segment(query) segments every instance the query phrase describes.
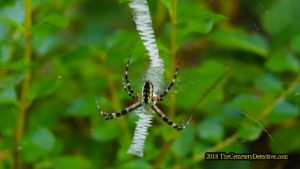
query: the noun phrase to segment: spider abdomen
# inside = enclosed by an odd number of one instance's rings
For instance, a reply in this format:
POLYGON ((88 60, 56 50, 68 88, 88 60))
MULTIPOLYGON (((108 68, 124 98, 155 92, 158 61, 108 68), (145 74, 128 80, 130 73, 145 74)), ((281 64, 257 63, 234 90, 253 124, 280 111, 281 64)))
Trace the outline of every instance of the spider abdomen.
POLYGON ((153 99, 153 87, 152 83, 148 80, 144 82, 142 90, 142 102, 146 104, 148 104, 152 103, 153 99))

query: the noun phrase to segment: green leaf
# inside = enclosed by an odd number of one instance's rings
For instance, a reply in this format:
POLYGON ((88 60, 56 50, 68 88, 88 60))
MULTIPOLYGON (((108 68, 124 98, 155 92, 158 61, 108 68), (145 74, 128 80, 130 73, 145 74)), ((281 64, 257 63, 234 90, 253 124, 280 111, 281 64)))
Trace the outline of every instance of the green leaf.
POLYGON ((212 161, 211 164, 210 162, 207 168, 210 169, 217 169, 215 168, 220 169, 251 169, 253 168, 251 162, 246 160, 217 160, 217 162, 212 161))
POLYGON ((38 98, 47 96, 51 94, 58 89, 58 87, 60 84, 60 80, 54 79, 55 80, 48 78, 50 79, 42 79, 38 81, 35 81, 33 82, 31 88, 30 86, 29 97, 30 102, 31 102, 38 98))
POLYGON ((286 100, 290 101, 290 103, 293 103, 295 105, 300 105, 300 84, 298 84, 294 89, 294 90, 290 92, 291 93, 287 96, 286 100))
POLYGON ((63 116, 66 111, 67 108, 64 102, 58 102, 57 99, 51 99, 52 97, 49 99, 45 99, 37 101, 39 102, 35 106, 30 112, 30 114, 34 114, 34 116, 31 116, 30 126, 33 128, 38 128, 42 123, 44 127, 50 127, 54 126, 54 128, 63 116), (50 108, 49 105, 52 105, 50 108))
POLYGON ((62 38, 57 34, 55 29, 54 29, 48 24, 43 23, 41 24, 35 25, 31 28, 32 30, 32 45, 34 49, 39 55, 43 56, 47 54, 47 52, 50 52, 54 50, 54 48, 62 43, 63 43, 62 38))
POLYGON ((124 169, 150 169, 152 168, 150 164, 148 163, 147 162, 147 161, 140 159, 132 161, 131 161, 127 163, 126 163, 119 168, 124 169))
POLYGON ((250 114, 254 116, 254 117, 258 115, 258 114, 261 110, 263 108, 263 104, 262 99, 256 96, 246 95, 240 95, 236 97, 228 104, 228 107, 233 108, 234 108, 245 111, 250 114))
POLYGON ((4 1, 0 1, 0 6, 3 7, 7 5, 11 5, 15 3, 17 1, 15 0, 6 0, 4 1))
POLYGON ((55 137, 54 136, 50 130, 46 128, 41 127, 29 133, 28 134, 22 142, 20 149, 22 156, 25 160, 26 161, 30 162, 34 161, 50 152, 53 149, 55 141, 55 137))
POLYGON ((297 58, 293 55, 290 53, 285 52, 281 51, 271 55, 273 56, 269 59, 268 60, 266 64, 267 68, 275 72, 287 72, 292 71, 290 72, 295 72, 295 73, 299 71, 299 62, 297 58))
MULTIPOLYGON (((105 120, 97 114, 95 115, 98 115, 97 118, 93 118, 93 127, 91 131, 91 138, 98 141, 102 142, 106 141, 107 142, 117 138, 122 134, 122 127, 121 129, 117 122, 113 123, 111 123, 105 120)), ((115 120, 118 121, 118 119, 115 120)))
POLYGON ((247 148, 248 150, 247 144, 240 143, 238 142, 243 142, 243 140, 238 141, 238 139, 235 143, 228 145, 230 146, 225 147, 220 151, 225 152, 231 152, 240 153, 244 153, 248 151, 247 148))
POLYGON ((256 80, 256 79, 264 74, 264 72, 258 64, 250 64, 239 59, 233 59, 226 57, 221 56, 225 59, 220 60, 222 61, 219 61, 226 65, 230 65, 230 66, 232 69, 231 77, 236 81, 238 82, 236 83, 231 83, 230 88, 229 90, 234 91, 238 91, 238 93, 240 93, 239 91, 246 92, 249 90, 245 89, 244 85, 241 85, 241 83, 251 83, 256 80), (248 74, 247 75, 247 76, 244 75, 248 74))
POLYGON ((174 155, 178 157, 184 157, 191 151, 193 139, 194 139, 193 134, 193 127, 190 125, 183 130, 179 137, 177 137, 175 141, 172 145, 171 150, 174 155))
POLYGON ((61 156, 63 157, 59 157, 55 159, 54 160, 54 168, 69 169, 91 169, 92 167, 90 161, 84 157, 80 156, 61 156))
POLYGON ((208 118, 203 121, 202 121, 198 127, 198 133, 200 137, 201 138, 210 143, 217 143, 221 141, 224 137, 224 128, 219 119, 215 118, 208 118))
POLYGON ((300 125, 298 124, 291 127, 278 128, 272 135, 273 135, 273 141, 270 142, 271 147, 273 152, 276 153, 289 153, 295 151, 295 152, 299 152, 300 150, 300 137, 299 133, 300 129, 300 125))
POLYGON ((291 45, 293 50, 299 54, 300 54, 300 34, 299 34, 293 38, 292 41, 291 45))
POLYGON ((12 87, 10 88, 17 86, 15 85, 21 84, 19 83, 23 80, 24 76, 24 73, 22 72, 18 72, 20 73, 15 73, 11 75, 8 75, 1 79, 0 87, 0 91, 3 88, 10 87, 12 87))
POLYGON ((46 153, 43 149, 34 143, 29 139, 25 138, 25 140, 24 138, 20 147, 19 145, 19 151, 21 151, 21 155, 22 159, 26 162, 33 162, 45 155, 46 153))
POLYGON ((31 138, 32 142, 37 145, 41 148, 46 151, 51 151, 54 145, 55 138, 51 131, 49 129, 45 128, 38 128, 37 130, 32 133, 31 138))
POLYGON ((259 126, 255 125, 246 125, 244 126, 239 129, 239 133, 241 140, 246 141, 253 141, 257 139, 258 139, 263 129, 259 126))
MULTIPOLYGON (((10 50, 9 45, 3 45, 1 42, 1 37, 2 39, 1 35, 2 33, 0 29, 0 46, 1 44, 0 49, 0 65, 5 64, 7 64, 9 60, 12 56, 10 54, 10 50)), ((3 33, 4 35, 4 30, 3 33)), ((5 38, 4 36, 3 38, 5 38)))
POLYGON ((283 89, 283 85, 279 78, 278 78, 274 75, 270 74, 266 74, 262 76, 255 81, 256 87, 260 89, 265 92, 267 92, 273 94, 277 94, 283 89))
MULTIPOLYGON (((263 57, 266 57, 268 53, 268 44, 265 38, 262 36, 258 34, 254 33, 251 34, 241 30, 237 29, 219 29, 215 31, 208 37, 212 40, 212 41, 218 45, 232 49, 242 50, 254 53, 263 57)), ((244 56, 239 56, 242 57, 244 56)))
POLYGON ((131 0, 118 0, 119 3, 127 3, 131 2, 131 0))
POLYGON ((65 28, 69 25, 69 21, 68 18, 65 18, 67 17, 59 14, 52 14, 48 16, 46 21, 60 28, 65 28))
MULTIPOLYGON (((199 102, 199 99, 224 73, 225 72, 225 68, 220 64, 216 62, 212 61, 209 61, 205 62, 199 67, 191 69, 185 69, 181 72, 178 75, 178 81, 176 85, 176 89, 178 85, 178 90, 179 91, 175 90, 177 98, 183 98, 185 99, 176 99, 176 105, 184 108, 187 109, 193 106, 199 102), (192 90, 189 89, 194 89, 192 90)), ((214 89, 213 95, 209 94, 209 98, 204 98, 207 100, 213 100, 220 99, 221 96, 222 98, 222 90, 218 90, 214 89)), ((223 85, 219 85, 217 89, 222 89, 223 85)))
POLYGON ((15 1, 15 3, 10 6, 6 6, 2 9, 0 11, 0 19, 1 23, 4 23, 11 26, 15 26, 18 27, 22 25, 24 16, 24 10, 23 6, 22 1, 15 1))
POLYGON ((1 89, 0 87, 0 103, 17 103, 17 95, 15 89, 11 87, 7 88, 2 89, 4 88, 1 89))
POLYGON ((48 6, 49 4, 50 2, 51 4, 51 0, 32 0, 32 6, 33 10, 35 8, 37 8, 43 5, 48 6))
MULTIPOLYGON (((0 131, 4 131, 2 130, 7 129, 11 130, 11 134, 15 126, 18 113, 18 109, 17 105, 5 104, 0 103, 0 118, 1 116, 0 125, 0 131)), ((2 98, 1 95, 0 98, 2 98)))
POLYGON ((42 159, 44 160, 39 160, 37 163, 36 161, 33 168, 36 169, 43 169, 50 168, 54 168, 54 164, 52 160, 53 159, 42 159))
MULTIPOLYGON (((225 17, 221 15, 215 14, 205 9, 204 6, 199 5, 195 6, 194 4, 188 2, 180 1, 178 4, 178 15, 177 33, 177 38, 180 42, 181 41, 188 36, 196 33, 205 34, 211 31, 215 23, 221 22, 225 20, 226 19, 225 17)), ((168 5, 170 4, 168 3, 164 3, 168 5)))
POLYGON ((267 14, 262 15, 262 22, 265 28, 268 32, 272 34, 276 34, 280 33, 286 29, 287 30, 293 29, 298 30, 300 30, 300 22, 294 22, 297 21, 300 17, 299 9, 300 3, 300 1, 296 0, 276 0, 278 1, 274 1, 274 4, 269 8, 271 9, 267 9, 267 14))
POLYGON ((195 156, 200 156, 198 157, 203 156, 204 156, 207 151, 211 146, 211 145, 205 142, 201 142, 201 144, 196 144, 193 148, 193 154, 194 152, 195 156))
POLYGON ((90 98, 80 98, 74 99, 73 103, 72 103, 67 112, 66 115, 69 116, 83 117, 92 115, 96 113, 97 112, 96 103, 95 105, 95 100, 96 99, 88 97, 90 98))
POLYGON ((290 103, 286 101, 279 101, 281 102, 277 103, 272 112, 268 118, 269 119, 273 122, 279 123, 289 119, 295 117, 299 115, 299 108, 297 106, 290 103))

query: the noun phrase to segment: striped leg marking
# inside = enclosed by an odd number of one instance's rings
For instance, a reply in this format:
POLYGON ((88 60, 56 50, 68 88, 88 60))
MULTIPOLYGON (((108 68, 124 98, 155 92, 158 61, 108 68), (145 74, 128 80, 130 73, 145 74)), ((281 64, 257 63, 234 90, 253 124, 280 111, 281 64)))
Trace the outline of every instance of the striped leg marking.
POLYGON ((128 61, 126 65, 125 71, 123 84, 124 88, 124 89, 131 98, 136 99, 138 98, 137 95, 131 87, 129 80, 128 74, 130 59, 131 55, 130 54, 128 61))
POLYGON ((175 71, 172 82, 171 82, 167 88, 165 89, 163 93, 158 96, 158 100, 161 101, 162 101, 164 97, 171 89, 174 85, 174 83, 175 83, 179 68, 179 62, 177 62, 176 70, 175 71))
POLYGON ((110 120, 126 114, 136 109, 142 105, 140 104, 142 103, 139 102, 135 103, 128 107, 118 112, 110 113, 104 112, 101 110, 99 105, 98 104, 97 102, 96 105, 97 103, 97 108, 102 116, 106 119, 104 120, 110 120))
POLYGON ((155 105, 154 105, 151 107, 153 111, 155 111, 158 116, 165 122, 169 125, 173 127, 175 129, 179 131, 184 129, 186 126, 187 125, 188 125, 191 119, 191 118, 184 124, 178 125, 172 121, 167 118, 159 108, 155 105))

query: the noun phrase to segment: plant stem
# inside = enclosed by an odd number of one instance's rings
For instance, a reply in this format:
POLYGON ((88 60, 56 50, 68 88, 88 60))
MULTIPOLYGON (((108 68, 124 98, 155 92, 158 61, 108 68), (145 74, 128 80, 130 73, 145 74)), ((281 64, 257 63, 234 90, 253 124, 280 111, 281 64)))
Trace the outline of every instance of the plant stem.
POLYGON ((165 19, 166 15, 166 11, 164 6, 162 2, 161 1, 157 1, 157 7, 158 5, 157 10, 155 17, 156 15, 156 17, 154 21, 154 27, 157 34, 160 32, 163 25, 163 23, 165 19))
MULTIPOLYGON (((25 76, 22 82, 21 87, 20 96, 19 111, 20 113, 18 117, 16 126, 15 131, 14 141, 13 156, 13 168, 16 169, 20 168, 20 159, 19 148, 24 132, 25 121, 27 110, 29 105, 28 101, 29 85, 30 87, 31 72, 29 67, 25 74, 25 76)), ((32 23, 31 12, 31 0, 24 0, 24 32, 25 42, 24 55, 24 59, 25 65, 29 66, 31 63, 32 52, 31 43, 31 33, 30 31, 32 23)))
MULTIPOLYGON (((171 44, 170 48, 171 60, 171 71, 169 72, 172 72, 169 79, 172 79, 174 71, 175 71, 176 60, 177 46, 177 42, 176 44, 177 38, 176 39, 177 29, 177 0, 172 0, 172 4, 171 19, 171 44)), ((169 107, 170 117, 174 116, 175 112, 175 97, 174 95, 170 95, 170 102, 169 107)))

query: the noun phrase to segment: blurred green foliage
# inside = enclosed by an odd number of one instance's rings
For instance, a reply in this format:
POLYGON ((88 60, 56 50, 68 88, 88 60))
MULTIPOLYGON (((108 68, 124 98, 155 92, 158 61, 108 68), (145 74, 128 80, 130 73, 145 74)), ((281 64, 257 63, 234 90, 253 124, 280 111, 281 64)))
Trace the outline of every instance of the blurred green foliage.
MULTIPOLYGON (((177 54, 181 63, 180 71, 175 88, 160 106, 165 113, 177 122, 185 120, 192 114, 192 123, 182 132, 177 132, 156 117, 146 141, 144 157, 138 158, 126 153, 131 141, 137 117, 132 114, 110 121, 103 120, 97 112, 95 101, 99 100, 101 107, 110 112, 119 110, 133 102, 123 90, 122 81, 124 68, 129 54, 133 55, 130 70, 130 79, 135 90, 139 90, 149 61, 135 27, 127 1, 65 0, 32 0, 32 26, 29 31, 24 28, 24 2, 19 0, 0 1, 0 169, 12 168, 15 160, 14 152, 16 127, 20 116, 21 94, 25 75, 30 70, 31 78, 28 92, 26 96, 29 104, 26 113, 23 138, 17 148, 20 154, 21 168, 47 169, 52 168, 74 169, 113 168, 129 169, 172 168, 296 168, 299 164, 300 139, 299 135, 300 81, 299 69, 300 53, 300 0, 222 0, 218 1, 188 0, 177 2, 177 54), (203 154, 208 151, 251 153, 288 153, 291 159, 283 163, 279 161, 204 161, 203 154), (31 32, 32 58, 30 64, 26 64, 24 57, 26 30, 31 32), (175 114, 168 114, 170 107, 175 108, 175 114), (169 97, 175 97, 175 105, 169 97), (273 136, 268 137, 266 130, 273 136)), ((171 0, 149 1, 149 4, 160 53, 165 63, 165 83, 169 81, 173 71, 170 53, 170 41, 172 28, 170 16, 174 14, 171 0)))

